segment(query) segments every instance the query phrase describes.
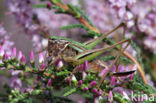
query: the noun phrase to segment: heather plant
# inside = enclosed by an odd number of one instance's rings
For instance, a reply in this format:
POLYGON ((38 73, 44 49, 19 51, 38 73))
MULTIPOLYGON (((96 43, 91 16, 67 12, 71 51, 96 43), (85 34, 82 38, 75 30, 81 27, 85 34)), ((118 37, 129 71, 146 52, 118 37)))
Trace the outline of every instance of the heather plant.
POLYGON ((82 1, 80 0, 79 5, 70 4, 73 2, 66 0, 43 0, 39 1, 27 0, 22 1, 20 0, 13 0, 11 1, 7 0, 7 4, 10 11, 15 17, 18 24, 24 27, 24 29, 28 37, 32 39, 34 50, 30 51, 29 61, 27 61, 25 56, 21 51, 17 51, 16 47, 13 47, 13 42, 9 40, 9 36, 1 25, 0 30, 1 39, 0 54, 0 58, 1 60, 0 65, 2 73, 9 72, 10 83, 3 84, 4 92, 0 93, 0 99, 2 103, 49 103, 112 103, 147 103, 156 102, 156 91, 154 87, 155 75, 155 47, 150 45, 147 39, 154 39, 153 31, 156 29, 151 23, 155 23, 154 18, 154 9, 155 3, 151 0, 143 2, 153 8, 146 12, 147 17, 144 17, 142 22, 139 16, 140 12, 135 14, 135 3, 142 5, 141 1, 113 0, 106 0, 105 2, 101 0, 94 0, 90 1, 86 0, 82 1), (149 69, 153 80, 146 79, 146 75, 147 68, 149 69), (77 101, 72 96, 77 95, 83 99, 77 101), (140 38, 145 40, 143 44, 140 39, 140 38), (140 47, 145 44, 147 48, 140 47), (86 9, 86 12, 81 9, 82 8, 86 9), (38 58, 34 58, 36 54, 38 58), (145 57, 142 55, 146 53, 145 57), (112 36, 111 33, 115 33, 112 36), (150 57, 146 57, 147 54, 150 57), (146 25, 151 25, 150 27, 146 25))

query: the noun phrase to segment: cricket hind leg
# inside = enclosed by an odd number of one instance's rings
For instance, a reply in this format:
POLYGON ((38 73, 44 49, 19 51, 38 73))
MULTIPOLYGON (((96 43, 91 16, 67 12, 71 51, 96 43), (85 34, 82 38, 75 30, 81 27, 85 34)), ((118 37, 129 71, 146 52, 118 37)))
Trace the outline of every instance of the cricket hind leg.
MULTIPOLYGON (((126 25, 123 25, 123 33, 122 34, 121 40, 123 40, 125 36, 126 30, 127 30, 127 26, 126 25)), ((116 72, 118 72, 119 64, 120 63, 120 56, 119 58, 115 64, 116 64, 116 72)), ((120 52, 122 51, 122 46, 124 46, 122 44, 120 45, 120 52)), ((121 56, 121 55, 120 55, 121 56)))
POLYGON ((123 34, 125 34, 126 28, 127 27, 125 23, 122 23, 120 24, 110 31, 97 38, 90 40, 86 42, 83 43, 89 47, 92 46, 91 48, 93 48, 105 38, 112 33, 121 27, 125 28, 124 29, 123 34))
POLYGON ((100 81, 98 85, 97 86, 98 90, 101 84, 104 80, 107 75, 113 66, 118 60, 119 58, 123 53, 128 46, 129 46, 130 42, 129 40, 127 44, 121 51, 120 50, 117 56, 113 62, 109 67, 109 68, 103 76, 100 81))

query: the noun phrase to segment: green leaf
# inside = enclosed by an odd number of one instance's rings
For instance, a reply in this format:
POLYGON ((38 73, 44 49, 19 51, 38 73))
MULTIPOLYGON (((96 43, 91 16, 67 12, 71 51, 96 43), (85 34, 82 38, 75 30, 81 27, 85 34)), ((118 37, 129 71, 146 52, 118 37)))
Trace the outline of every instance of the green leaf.
POLYGON ((37 4, 33 5, 33 8, 47 8, 47 5, 45 4, 37 4))
POLYGON ((74 6, 70 4, 67 4, 67 5, 74 14, 75 14, 76 18, 80 18, 81 15, 80 14, 74 6))
POLYGON ((70 95, 75 92, 76 92, 77 89, 75 88, 73 88, 71 89, 63 95, 65 97, 70 95))
POLYGON ((69 24, 71 25, 63 26, 59 29, 63 30, 66 30, 76 28, 87 28, 82 24, 69 24))
POLYGON ((55 75, 57 76, 61 76, 70 74, 70 72, 68 71, 60 71, 60 72, 55 75))
POLYGON ((93 26, 94 26, 91 21, 86 14, 88 14, 86 12, 81 9, 77 6, 75 6, 75 8, 81 15, 86 21, 88 21, 89 24, 93 26))

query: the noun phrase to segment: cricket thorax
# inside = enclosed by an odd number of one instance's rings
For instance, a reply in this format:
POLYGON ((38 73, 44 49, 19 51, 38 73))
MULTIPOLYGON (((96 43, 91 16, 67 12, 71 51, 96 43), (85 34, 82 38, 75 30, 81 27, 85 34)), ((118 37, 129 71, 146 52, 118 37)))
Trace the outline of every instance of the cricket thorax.
POLYGON ((69 44, 68 46, 69 42, 65 40, 57 40, 49 39, 48 44, 48 53, 50 57, 54 57, 52 56, 56 57, 61 51, 61 55, 65 57, 73 57, 73 56, 77 55, 77 51, 70 47, 69 48, 69 44))

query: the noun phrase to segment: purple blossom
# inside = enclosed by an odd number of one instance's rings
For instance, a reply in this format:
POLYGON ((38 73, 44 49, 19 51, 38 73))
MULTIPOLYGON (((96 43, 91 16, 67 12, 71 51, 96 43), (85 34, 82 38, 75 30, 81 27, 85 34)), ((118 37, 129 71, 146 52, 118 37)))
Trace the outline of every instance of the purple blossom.
POLYGON ((80 71, 84 71, 85 67, 84 64, 80 64, 78 67, 79 72, 80 71))
POLYGON ((48 9, 50 9, 52 5, 52 4, 48 2, 46 6, 47 6, 48 9))
POLYGON ((103 69, 99 75, 101 77, 107 72, 109 68, 108 67, 104 69, 103 69))
POLYGON ((84 91, 88 91, 88 87, 84 87, 83 89, 84 91))
POLYGON ((83 81, 81 80, 79 80, 77 85, 80 87, 82 85, 83 81))
POLYGON ((42 72, 45 68, 45 64, 43 62, 40 67, 40 69, 42 72))
POLYGON ((98 90, 95 88, 91 90, 93 91, 92 92, 95 94, 97 94, 98 90))
POLYGON ((8 55, 5 53, 4 52, 3 59, 6 60, 8 59, 8 55))
POLYGON ((113 99, 113 96, 112 91, 109 91, 108 99, 109 103, 112 103, 113 99))
POLYGON ((12 50, 11 57, 12 58, 16 58, 16 54, 17 50, 15 46, 12 50))
POLYGON ((19 50, 17 59, 20 60, 21 60, 21 59, 23 55, 21 50, 20 52, 19 50))
POLYGON ((38 58, 39 56, 39 63, 40 63, 44 62, 44 58, 42 53, 39 53, 38 58))
POLYGON ((112 75, 110 84, 111 86, 115 85, 115 80, 117 79, 113 76, 112 75))
POLYGON ((32 50, 30 53, 30 62, 33 63, 35 59, 34 54, 34 52, 32 50))
POLYGON ((22 86, 22 81, 16 76, 14 76, 11 81, 10 86, 10 87, 20 89, 22 86))
POLYGON ((66 78, 65 81, 69 83, 71 81, 70 78, 66 78))
POLYGON ((51 79, 48 79, 48 81, 47 86, 50 87, 51 87, 52 83, 51 79))
POLYGON ((89 65, 87 60, 85 60, 85 65, 84 63, 85 67, 86 72, 89 68, 89 65))
POLYGON ((95 86, 97 82, 95 80, 91 82, 90 81, 90 86, 91 88, 95 86))
POLYGON ((87 75, 87 73, 83 71, 82 74, 83 81, 86 77, 87 75))
POLYGON ((24 55, 22 55, 21 60, 20 58, 21 63, 25 64, 26 60, 24 55))
POLYGON ((83 101, 81 100, 79 100, 78 103, 83 103, 83 101))
POLYGON ((4 54, 4 50, 2 46, 0 46, 0 55, 2 58, 4 54))

